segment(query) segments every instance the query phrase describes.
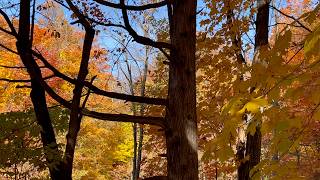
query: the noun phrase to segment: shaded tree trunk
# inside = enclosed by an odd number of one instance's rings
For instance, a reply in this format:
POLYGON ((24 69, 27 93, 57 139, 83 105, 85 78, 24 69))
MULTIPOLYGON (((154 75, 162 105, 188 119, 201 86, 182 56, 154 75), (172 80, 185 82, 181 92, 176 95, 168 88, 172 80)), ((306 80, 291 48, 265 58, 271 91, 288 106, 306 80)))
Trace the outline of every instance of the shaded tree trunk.
POLYGON ((245 157, 245 143, 241 142, 240 141, 237 145, 237 152, 236 157, 239 164, 238 170, 237 171, 238 175, 238 179, 243 178, 245 177, 244 172, 245 172, 244 168, 243 161, 245 157))
POLYGON ((167 158, 168 164, 167 166, 168 180, 197 180, 198 178, 197 128, 196 107, 196 73, 195 62, 196 40, 196 0, 179 0, 173 2, 172 9, 172 22, 170 22, 172 28, 170 30, 172 48, 170 54, 169 83, 168 100, 168 104, 166 117, 168 126, 166 132, 167 158))
POLYGON ((251 179, 251 177, 255 175, 258 171, 252 172, 251 173, 252 175, 250 176, 250 171, 260 162, 261 150, 261 134, 260 127, 256 127, 256 131, 253 136, 249 133, 247 134, 246 151, 245 155, 248 156, 249 156, 249 160, 239 166, 238 173, 238 179, 241 180, 247 180, 251 179))
POLYGON ((37 122, 41 128, 40 132, 44 150, 45 156, 50 173, 51 178, 55 180, 62 179, 61 176, 63 173, 61 163, 62 158, 57 145, 56 140, 49 113, 46 101, 45 92, 39 80, 42 76, 40 69, 33 58, 32 54, 30 51, 32 44, 30 37, 30 1, 22 0, 20 2, 19 32, 16 45, 18 53, 30 76, 31 80, 31 91, 30 96, 33 104, 37 122))
MULTIPOLYGON (((94 30, 90 28, 86 28, 86 30, 83 47, 82 53, 82 57, 79 71, 77 79, 77 82, 73 91, 73 96, 71 108, 69 127, 68 133, 66 137, 67 141, 64 160, 65 160, 65 165, 66 179, 72 179, 72 173, 74 156, 76 144, 78 133, 80 129, 81 121, 82 117, 80 113, 80 105, 81 101, 82 93, 84 86, 83 82, 84 82, 87 76, 88 72, 88 66, 90 57, 90 53, 95 33, 95 31, 94 30)), ((85 107, 85 104, 83 104, 83 107, 85 107)))

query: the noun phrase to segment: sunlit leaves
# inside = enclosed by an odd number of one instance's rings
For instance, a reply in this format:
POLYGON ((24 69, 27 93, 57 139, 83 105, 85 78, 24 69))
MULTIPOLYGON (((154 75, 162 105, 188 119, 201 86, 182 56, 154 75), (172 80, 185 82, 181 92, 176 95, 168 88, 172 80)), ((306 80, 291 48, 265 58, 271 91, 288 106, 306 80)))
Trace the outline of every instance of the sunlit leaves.
POLYGON ((259 98, 255 98, 246 103, 243 107, 239 112, 240 113, 249 112, 253 113, 257 113, 262 111, 262 108, 266 107, 268 104, 267 100, 262 97, 257 97, 259 98))
POLYGON ((310 34, 309 34, 305 42, 304 47, 304 51, 307 58, 311 58, 312 56, 316 56, 316 57, 320 55, 320 50, 319 52, 320 46, 320 26, 319 26, 310 34))
POLYGON ((126 175, 125 173, 121 174, 120 172, 126 172, 130 160, 133 153, 132 148, 133 144, 131 134, 131 124, 120 124, 105 122, 100 122, 88 119, 85 119, 82 125, 82 128, 80 132, 75 159, 75 178, 82 178, 119 179, 123 179, 126 175), (116 173, 115 169, 119 172, 116 173))

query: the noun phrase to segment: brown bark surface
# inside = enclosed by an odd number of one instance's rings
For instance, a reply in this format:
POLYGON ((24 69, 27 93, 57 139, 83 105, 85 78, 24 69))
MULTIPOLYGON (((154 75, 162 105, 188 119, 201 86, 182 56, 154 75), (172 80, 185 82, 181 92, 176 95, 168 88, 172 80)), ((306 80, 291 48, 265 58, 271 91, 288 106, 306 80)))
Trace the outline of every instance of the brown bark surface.
POLYGON ((167 108, 167 120, 168 128, 166 132, 167 153, 168 167, 168 180, 198 180, 198 174, 197 131, 196 104, 196 73, 195 62, 196 40, 196 0, 185 0, 183 1, 173 1, 173 7, 171 37, 172 48, 170 53, 171 57, 169 75, 168 107, 167 108))

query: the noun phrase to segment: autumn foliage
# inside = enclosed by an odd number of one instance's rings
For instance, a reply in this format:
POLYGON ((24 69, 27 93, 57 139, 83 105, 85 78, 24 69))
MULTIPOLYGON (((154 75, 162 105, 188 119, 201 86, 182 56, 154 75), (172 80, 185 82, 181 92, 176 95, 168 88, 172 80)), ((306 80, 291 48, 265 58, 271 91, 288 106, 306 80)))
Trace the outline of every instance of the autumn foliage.
POLYGON ((240 179, 320 179, 320 7, 319 2, 308 0, 271 1, 267 0, 200 0, 127 1, 90 0, 56 0, 38 1, 34 0, 29 2, 17 1, 17 4, 7 1, 0 4, 0 179, 131 179, 136 180, 151 177, 173 180, 240 179), (22 29, 21 24, 27 22, 29 27, 27 36, 22 29), (24 18, 23 13, 31 17, 24 18))

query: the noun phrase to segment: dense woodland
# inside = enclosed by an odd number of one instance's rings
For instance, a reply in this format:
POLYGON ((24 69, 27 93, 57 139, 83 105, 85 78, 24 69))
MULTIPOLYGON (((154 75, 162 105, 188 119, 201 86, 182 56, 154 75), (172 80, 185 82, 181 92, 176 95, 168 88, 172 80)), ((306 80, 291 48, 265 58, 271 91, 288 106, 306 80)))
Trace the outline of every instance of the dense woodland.
POLYGON ((240 180, 269 179, 320 179, 320 6, 318 0, 19 0, 0 0, 0 179, 38 179, 67 180, 75 179, 120 180, 213 180, 236 179, 240 180))

